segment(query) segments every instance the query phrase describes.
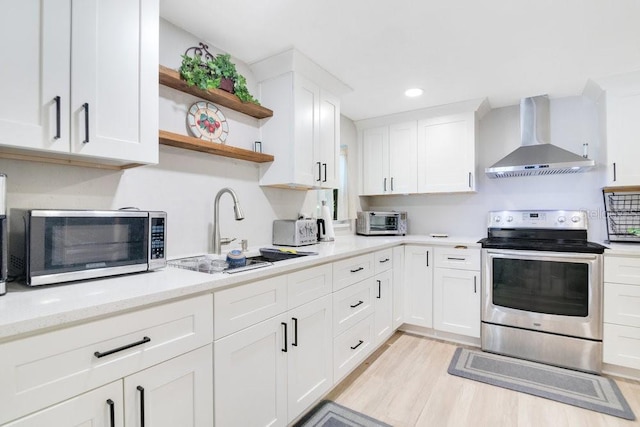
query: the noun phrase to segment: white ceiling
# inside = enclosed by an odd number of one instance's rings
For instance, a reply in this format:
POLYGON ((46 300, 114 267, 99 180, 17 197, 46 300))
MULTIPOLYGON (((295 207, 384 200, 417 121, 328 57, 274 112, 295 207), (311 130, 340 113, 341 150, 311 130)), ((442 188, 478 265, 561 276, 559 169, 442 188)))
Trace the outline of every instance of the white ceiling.
POLYGON ((250 63, 294 47, 352 88, 351 92, 342 97, 342 114, 356 120, 488 96, 492 108, 517 104, 521 97, 549 94, 551 98, 581 94, 588 79, 640 69, 640 0, 634 0, 385 0, 160 0, 160 12, 162 17, 244 62, 250 63), (422 87, 426 94, 416 99, 406 98, 403 93, 409 87, 422 87))

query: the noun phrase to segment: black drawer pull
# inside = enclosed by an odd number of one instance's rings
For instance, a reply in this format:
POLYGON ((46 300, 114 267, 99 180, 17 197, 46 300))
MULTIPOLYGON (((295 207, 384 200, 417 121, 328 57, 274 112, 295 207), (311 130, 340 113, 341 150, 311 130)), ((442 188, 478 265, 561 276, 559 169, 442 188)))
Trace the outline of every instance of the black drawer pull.
POLYGON ((388 258, 384 258, 386 259, 379 260, 379 263, 385 263, 391 260, 388 258))
POLYGON ((350 305, 351 308, 354 308, 364 303, 361 299, 359 302, 354 305, 350 305))
POLYGON ((358 344, 357 344, 354 346, 349 347, 353 350, 354 350, 359 347, 359 346, 363 344, 364 341, 363 340, 359 340, 358 344))
POLYGON ((111 399, 107 399, 106 403, 109 405, 110 421, 110 427, 115 427, 115 404, 113 400, 111 399))
POLYGON ((137 386, 137 389, 140 393, 140 427, 144 427, 145 425, 145 403, 144 405, 145 389, 141 386, 137 386))
POLYGON ((448 260, 463 261, 467 260, 465 259, 467 258, 451 257, 447 257, 448 260))
POLYGON ((100 358, 119 352, 130 348, 144 344, 151 341, 151 339, 150 338, 145 336, 142 340, 114 349, 103 352, 96 351, 94 354, 95 357, 100 358))
POLYGON ((350 270, 351 273, 354 273, 364 270, 364 267, 360 267, 358 268, 354 269, 356 270, 350 270))

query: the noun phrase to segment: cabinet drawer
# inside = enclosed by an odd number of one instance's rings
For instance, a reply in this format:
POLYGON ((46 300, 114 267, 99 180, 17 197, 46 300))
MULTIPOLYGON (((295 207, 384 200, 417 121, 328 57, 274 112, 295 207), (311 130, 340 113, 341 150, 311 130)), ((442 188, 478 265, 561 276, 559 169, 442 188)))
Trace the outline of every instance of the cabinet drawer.
POLYGON ((220 338, 260 322, 283 312, 287 310, 287 279, 286 274, 236 287, 214 292, 214 307, 215 319, 214 324, 215 328, 214 339, 220 338))
POLYGON ((287 275, 287 307, 290 309, 299 306, 328 294, 332 291, 332 284, 333 280, 332 273, 332 264, 326 264, 317 267, 309 268, 293 273, 287 275))
POLYGON ((604 258, 604 281, 606 282, 621 283, 633 285, 640 285, 640 257, 623 257, 606 255, 604 258))
POLYGON ((371 350, 373 345, 374 333, 374 321, 373 314, 358 323, 334 339, 334 383, 337 383, 354 368, 361 363, 371 350))
POLYGON ((374 253, 374 274, 378 274, 385 271, 390 270, 393 266, 393 252, 392 248, 382 250, 374 253))
POLYGON ((339 290, 373 275, 374 273, 374 253, 362 255, 334 262, 333 267, 333 290, 335 291, 339 290))
POLYGON ((333 294, 334 332, 335 336, 345 331, 356 323, 372 313, 374 309, 373 304, 374 292, 374 288, 377 290, 376 282, 372 277, 356 284, 343 289, 333 294))
POLYGON ((604 323, 603 350, 603 362, 605 363, 628 367, 635 369, 640 369, 640 328, 626 326, 616 325, 604 323))
POLYGON ((436 247, 434 250, 435 262, 435 266, 439 267, 459 269, 470 270, 480 270, 481 266, 480 257, 480 250, 476 248, 472 248, 470 249, 465 246, 458 246, 454 247, 436 247))
POLYGON ((0 344, 0 376, 2 383, 0 394, 3 409, 0 413, 0 424, 7 421, 79 394, 212 342, 213 330, 212 296, 209 294, 137 311, 0 344))
POLYGON ((605 291, 604 304, 604 322, 636 327, 640 327, 640 286, 614 283, 605 283, 604 287, 605 291))

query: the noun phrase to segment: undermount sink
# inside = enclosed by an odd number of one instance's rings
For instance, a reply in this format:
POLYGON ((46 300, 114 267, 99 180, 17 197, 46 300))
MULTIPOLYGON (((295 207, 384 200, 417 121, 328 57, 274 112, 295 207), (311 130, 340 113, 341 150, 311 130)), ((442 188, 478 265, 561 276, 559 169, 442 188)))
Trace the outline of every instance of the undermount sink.
POLYGON ((316 252, 305 252, 293 250, 283 250, 272 248, 260 248, 260 255, 247 256, 245 265, 233 268, 229 268, 228 264, 224 258, 217 255, 210 255, 208 254, 167 261, 169 266, 184 269, 212 274, 222 272, 230 274, 270 266, 275 262, 311 255, 316 255, 316 252))

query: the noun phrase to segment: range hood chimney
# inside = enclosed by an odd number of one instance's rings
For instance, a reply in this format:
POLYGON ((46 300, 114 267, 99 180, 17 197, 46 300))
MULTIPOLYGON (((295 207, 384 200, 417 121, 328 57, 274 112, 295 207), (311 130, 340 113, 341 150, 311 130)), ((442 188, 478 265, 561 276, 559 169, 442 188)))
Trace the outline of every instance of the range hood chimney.
POLYGON ((545 175, 582 172, 589 169, 595 165, 594 161, 550 144, 550 113, 549 100, 547 94, 535 97, 521 99, 520 107, 521 146, 489 168, 484 169, 486 174, 489 178, 497 178, 538 175, 545 175))

